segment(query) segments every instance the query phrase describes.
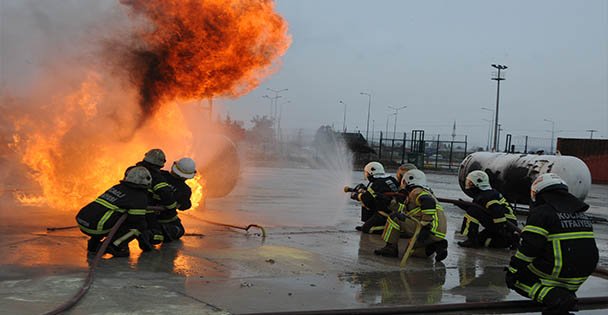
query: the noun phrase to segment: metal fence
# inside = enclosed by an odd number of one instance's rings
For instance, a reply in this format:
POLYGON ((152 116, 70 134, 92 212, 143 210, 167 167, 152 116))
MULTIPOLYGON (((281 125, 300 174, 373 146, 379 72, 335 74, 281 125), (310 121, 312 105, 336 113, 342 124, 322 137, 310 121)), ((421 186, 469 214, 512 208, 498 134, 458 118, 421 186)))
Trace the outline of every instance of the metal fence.
POLYGON ((376 153, 368 158, 373 158, 378 160, 389 167, 395 167, 406 162, 412 163, 423 169, 438 169, 457 170, 460 163, 466 156, 469 152, 467 137, 466 135, 452 136, 440 135, 426 136, 424 130, 414 130, 408 134, 405 132, 399 135, 401 137, 395 138, 391 132, 387 138, 383 132, 370 136, 370 144, 376 153))

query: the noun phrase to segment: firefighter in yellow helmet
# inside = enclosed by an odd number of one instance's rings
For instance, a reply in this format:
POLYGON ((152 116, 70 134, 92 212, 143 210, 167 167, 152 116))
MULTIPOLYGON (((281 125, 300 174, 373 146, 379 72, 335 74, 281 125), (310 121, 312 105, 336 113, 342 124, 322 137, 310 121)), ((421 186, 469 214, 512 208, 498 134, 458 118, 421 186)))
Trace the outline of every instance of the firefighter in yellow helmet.
POLYGON ((427 186, 426 176, 421 170, 411 170, 404 174, 401 186, 404 188, 401 192, 407 196, 404 201, 404 203, 392 202, 390 208, 392 211, 388 219, 382 236, 386 243, 385 247, 374 251, 375 254, 390 257, 398 257, 398 242, 401 232, 410 237, 413 235, 418 221, 422 225, 422 229, 414 246, 414 250, 413 255, 419 257, 428 257, 435 254, 435 260, 439 262, 443 260, 447 257, 447 250, 448 244, 445 239, 447 227, 446 217, 441 206, 431 191, 427 186))
POLYGON ((128 216, 124 223, 120 226, 106 251, 116 257, 128 257, 129 253, 128 243, 136 238, 140 241, 140 246, 151 248, 145 217, 146 213, 148 189, 152 180, 150 173, 143 167, 133 167, 127 173, 124 179, 109 189, 92 202, 83 207, 76 216, 76 220, 81 231, 90 237, 87 248, 90 253, 96 253, 102 241, 108 234, 121 215, 127 212, 128 216))
POLYGON ((473 196, 473 202, 481 207, 477 207, 457 205, 466 211, 463 220, 460 233, 468 238, 467 240, 458 242, 458 246, 475 248, 479 247, 504 248, 515 248, 519 238, 515 231, 517 226, 517 219, 510 205, 502 195, 501 193, 491 187, 488 175, 484 171, 476 170, 469 173, 466 178, 465 185, 465 189, 468 195, 473 196), (480 225, 484 226, 484 230, 480 231, 480 225))
POLYGON ((569 193, 566 184, 557 174, 547 173, 538 177, 531 185, 531 205, 530 212, 521 236, 521 245, 511 260, 506 273, 507 286, 522 295, 545 305, 544 314, 566 314, 575 309, 576 299, 576 292, 596 268, 599 257, 593 231, 592 220, 585 213, 589 206, 569 193))
POLYGON ((180 238, 184 235, 185 230, 178 215, 177 210, 184 211, 190 209, 192 205, 190 200, 192 193, 190 188, 185 181, 194 177, 196 173, 196 167, 193 159, 186 157, 172 163, 171 171, 160 170, 172 191, 177 204, 176 208, 168 209, 159 213, 157 217, 162 229, 164 238, 164 242, 169 242, 180 238))

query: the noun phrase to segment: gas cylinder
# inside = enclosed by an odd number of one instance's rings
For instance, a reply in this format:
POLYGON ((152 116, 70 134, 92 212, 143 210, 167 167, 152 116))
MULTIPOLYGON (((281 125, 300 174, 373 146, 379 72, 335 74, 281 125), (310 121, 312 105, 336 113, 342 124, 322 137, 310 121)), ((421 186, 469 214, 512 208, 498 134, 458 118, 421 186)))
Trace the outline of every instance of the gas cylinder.
POLYGON ((509 202, 520 204, 530 204, 530 188, 533 181, 540 175, 547 173, 554 173, 561 177, 568 185, 569 192, 582 201, 586 198, 591 186, 591 174, 586 164, 575 156, 549 155, 520 154, 508 153, 477 152, 467 156, 460 165, 458 176, 459 184, 464 193, 466 175, 475 170, 481 170, 487 172, 492 187, 502 193, 509 202))

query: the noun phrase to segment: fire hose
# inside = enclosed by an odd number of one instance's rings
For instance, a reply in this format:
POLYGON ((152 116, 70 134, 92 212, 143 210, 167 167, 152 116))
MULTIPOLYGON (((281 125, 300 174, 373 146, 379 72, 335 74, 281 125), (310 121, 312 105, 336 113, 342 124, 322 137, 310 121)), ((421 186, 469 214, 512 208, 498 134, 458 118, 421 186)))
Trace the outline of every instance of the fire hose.
POLYGON ((250 224, 244 227, 235 225, 217 222, 197 217, 191 214, 184 214, 196 220, 214 225, 226 227, 243 230, 247 231, 252 227, 254 227, 260 229, 262 238, 265 238, 267 234, 266 233, 265 228, 257 224, 250 224))
POLYGON ((51 311, 43 314, 46 315, 52 315, 59 314, 68 310, 78 303, 83 296, 87 293, 93 282, 95 269, 101 258, 104 255, 107 248, 112 239, 121 225, 126 219, 128 215, 127 213, 124 213, 118 220, 115 224, 111 229, 108 235, 97 252, 89 268, 89 271, 84 283, 80 290, 69 300, 55 309, 51 311))

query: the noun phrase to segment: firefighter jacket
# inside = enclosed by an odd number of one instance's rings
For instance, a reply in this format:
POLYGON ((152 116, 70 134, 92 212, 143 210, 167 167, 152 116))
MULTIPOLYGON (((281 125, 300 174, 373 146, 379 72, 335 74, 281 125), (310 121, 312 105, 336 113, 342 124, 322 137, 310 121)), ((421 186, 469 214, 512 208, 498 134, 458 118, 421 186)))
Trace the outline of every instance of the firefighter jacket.
POLYGON ((191 189, 186 183, 184 179, 178 177, 165 170, 161 170, 161 174, 162 174, 171 191, 176 202, 176 208, 163 211, 158 215, 158 223, 166 223, 174 221, 178 219, 177 209, 182 210, 186 210, 190 209, 192 205, 190 199, 192 194, 191 189))
POLYGON ((373 177, 365 192, 358 194, 358 199, 364 207, 374 212, 381 211, 388 212, 388 206, 390 203, 392 197, 383 194, 389 192, 397 192, 399 185, 395 178, 391 176, 384 177, 373 177))
POLYGON ((76 216, 76 220, 81 230, 90 235, 103 235, 107 234, 117 221, 122 214, 126 213, 129 215, 125 224, 129 224, 140 232, 146 229, 146 224, 145 217, 148 200, 146 187, 128 182, 121 181, 120 183, 109 189, 92 202, 83 207, 76 216))
MULTIPOLYGON (((177 209, 177 203, 173 192, 173 188, 167 182, 165 177, 159 167, 145 161, 141 161, 137 163, 136 162, 136 166, 143 166, 150 172, 152 179, 151 187, 148 189, 149 193, 149 200, 151 206, 162 206, 168 209, 177 209)), ((147 212, 150 213, 154 213, 154 209, 147 212)), ((129 167, 127 171, 130 169, 129 167)))
POLYGON ((420 187, 415 187, 409 191, 404 204, 399 204, 397 212, 406 214, 420 221, 423 227, 429 229, 433 235, 440 239, 445 239, 447 228, 447 221, 442 207, 433 194, 427 189, 420 187))
POLYGON ((509 220, 516 224, 517 224, 517 219, 513 211, 511 205, 507 201, 502 195, 501 193, 493 189, 489 190, 481 191, 477 194, 473 200, 473 202, 486 208, 488 213, 492 218, 494 223, 498 224, 509 220))
POLYGON ((521 244, 517 252, 511 259, 509 267, 509 272, 517 274, 518 270, 526 268, 541 279, 541 284, 548 286, 559 286, 575 292, 580 286, 595 269, 598 261, 598 250, 595 242, 591 219, 584 213, 589 206, 564 190, 545 191, 537 195, 537 202, 532 207, 521 237, 521 244))

